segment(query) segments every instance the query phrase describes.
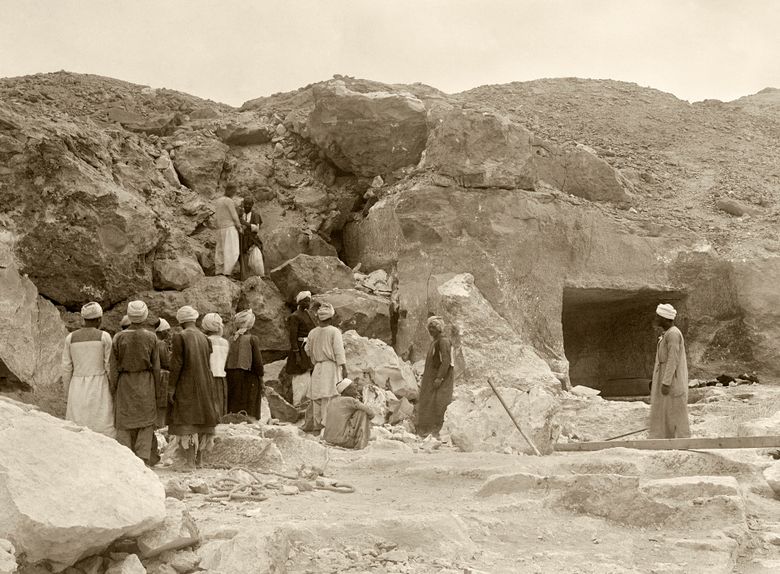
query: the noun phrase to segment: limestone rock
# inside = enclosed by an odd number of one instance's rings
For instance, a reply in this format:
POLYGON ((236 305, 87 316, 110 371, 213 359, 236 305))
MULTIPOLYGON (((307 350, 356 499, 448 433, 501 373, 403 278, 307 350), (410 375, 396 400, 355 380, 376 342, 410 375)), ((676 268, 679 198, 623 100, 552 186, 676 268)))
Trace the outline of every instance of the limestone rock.
POLYGON ((780 435, 780 410, 772 416, 745 422, 739 424, 737 431, 737 436, 747 437, 750 436, 776 436, 780 435))
MULTIPOLYGON (((132 298, 141 299, 147 303, 151 315, 164 318, 174 327, 178 324, 175 319, 177 310, 184 305, 190 305, 199 311, 201 317, 205 314, 211 312, 219 313, 226 323, 232 317, 241 293, 241 288, 239 284, 223 276, 204 277, 195 284, 181 291, 148 291, 135 294, 132 298)), ((123 303, 105 314, 103 324, 105 328, 114 331, 119 330, 119 324, 128 304, 123 303)))
POLYGON ((261 229, 263 244, 263 253, 265 262, 268 269, 272 269, 279 266, 300 254, 319 256, 337 256, 337 250, 318 235, 292 226, 278 226, 267 232, 261 229))
POLYGON ((297 422, 300 417, 298 410, 294 406, 290 404, 278 393, 273 388, 265 387, 265 394, 268 401, 271 417, 280 421, 293 423, 297 422))
POLYGON ((259 277, 252 277, 241 283, 241 293, 238 304, 238 309, 252 308, 256 316, 256 321, 251 333, 259 337, 261 349, 268 350, 285 351, 289 349, 289 338, 286 325, 289 312, 282 295, 272 281, 259 277))
POLYGON ((200 539, 199 531, 195 522, 190 515, 183 502, 174 498, 165 498, 166 515, 163 524, 142 534, 137 541, 139 550, 145 559, 152 558, 167 551, 176 550, 189 547, 198 543, 200 539))
POLYGON ((315 107, 309 118, 309 131, 311 138, 337 167, 357 175, 371 177, 392 172, 399 168, 418 163, 427 139, 426 112, 423 102, 409 94, 397 94, 385 92, 358 93, 348 89, 342 80, 336 80, 322 86, 315 86, 313 90, 315 107))
POLYGON ((392 334, 390 320, 390 304, 389 299, 371 295, 355 289, 335 289, 326 293, 313 296, 313 300, 327 302, 333 305, 336 312, 334 324, 344 331, 353 330, 364 337, 381 340, 389 345, 392 341, 392 334))
POLYGON ((288 302, 293 302, 297 294, 301 291, 307 290, 315 294, 338 288, 348 289, 354 287, 353 271, 336 257, 318 256, 312 256, 301 254, 291 260, 278 267, 271 270, 270 274, 273 281, 288 302))
POLYGON ((262 572, 282 572, 290 550, 290 538, 284 529, 275 529, 269 525, 263 525, 249 530, 243 531, 231 540, 222 542, 216 541, 207 545, 198 551, 202 558, 200 566, 210 572, 221 572, 233 574, 256 574, 262 572))
POLYGON ((91 556, 78 562, 74 567, 79 569, 84 574, 100 574, 104 572, 104 558, 100 556, 91 556))
POLYGON ((283 458, 286 465, 290 468, 297 468, 302 464, 324 470, 328 459, 327 449, 319 441, 303 432, 299 427, 291 425, 273 425, 264 427, 263 432, 264 436, 271 439, 283 458))
POLYGON ((205 276, 199 262, 193 256, 182 256, 175 259, 156 259, 153 266, 153 274, 154 286, 156 290, 164 290, 169 289, 178 290, 182 290, 196 283, 205 276))
POLYGON ((196 140, 190 140, 175 149, 174 165, 182 183, 204 197, 215 197, 216 195, 225 160, 229 147, 218 140, 207 138, 196 140))
POLYGON ((294 202, 297 208, 301 210, 311 210, 317 212, 324 210, 330 202, 328 195, 324 190, 314 187, 304 187, 295 191, 294 202))
MULTIPOLYGON (((534 452, 515 427, 508 415, 490 387, 457 388, 453 401, 446 410, 443 431, 449 433, 452 443, 463 451, 491 451, 502 452, 508 447, 520 452, 530 453, 534 452)), ((540 452, 549 453, 558 436, 559 428, 555 418, 560 406, 555 395, 543 387, 537 386, 531 388, 526 392, 513 388, 502 388, 498 389, 507 405, 540 452)))
POLYGON ((640 485, 640 491, 657 500, 684 502, 701 497, 709 498, 715 496, 741 496, 740 488, 736 478, 729 476, 685 476, 662 479, 648 480, 640 485))
POLYGON ((536 385, 541 385, 553 388, 560 388, 560 384, 545 361, 541 359, 530 345, 526 344, 514 329, 498 314, 484 297, 474 283, 474 278, 469 274, 460 274, 438 287, 440 313, 452 326, 455 351, 455 375, 459 383, 481 385, 488 378, 493 378, 500 386, 517 388, 526 390, 536 385))
POLYGON ((716 207, 722 211, 737 217, 741 217, 746 214, 751 215, 755 215, 758 211, 758 210, 737 200, 728 198, 724 198, 716 201, 716 207))
POLYGON ((780 498, 780 461, 776 461, 763 471, 763 475, 765 479, 774 492, 776 496, 780 498))
POLYGON ((389 411, 387 391, 373 384, 368 384, 363 387, 362 402, 373 411, 374 415, 371 422, 375 425, 382 425, 386 423, 389 411))
POLYGON ((768 373, 776 374, 780 373, 780 349, 776 343, 780 336, 780 291, 774 288, 780 281, 780 257, 771 257, 767 258, 733 262, 734 285, 736 289, 739 306, 744 314, 743 320, 751 353, 756 364, 768 373))
POLYGON ((238 123, 232 123, 223 128, 218 129, 216 133, 224 143, 233 146, 247 146, 264 144, 270 142, 273 136, 274 127, 257 119, 247 119, 246 121, 238 123))
POLYGON ((285 462, 278 448, 271 439, 261 437, 259 433, 247 425, 218 425, 216 433, 214 447, 211 452, 204 454, 204 464, 231 466, 244 466, 248 468, 254 468, 267 469, 282 472, 285 468, 285 462))
POLYGON ((14 546, 12 545, 10 541, 4 539, 0 539, 0 574, 15 574, 17 570, 17 565, 14 546))
POLYGON ((114 562, 106 571, 106 574, 146 574, 147 572, 137 555, 131 554, 118 561, 114 562))
POLYGON ((188 574, 198 569, 201 559, 196 553, 191 550, 180 550, 180 551, 165 553, 158 558, 168 564, 179 574, 188 574))
POLYGON ((375 385, 381 389, 389 390, 399 398, 404 397, 412 400, 416 399, 419 391, 416 378, 410 365, 399 358, 392 347, 377 339, 370 339, 359 335, 356 331, 350 330, 343 334, 344 346, 347 359, 347 365, 348 377, 358 383, 375 385))
POLYGON ((24 553, 29 562, 48 560, 61 569, 73 564, 82 558, 101 551, 118 538, 136 536, 160 523, 165 516, 164 488, 155 475, 130 451, 111 439, 5 399, 0 399, 0 537, 13 538, 18 553, 24 553))
POLYGON ((47 300, 39 296, 35 286, 27 279, 22 276, 11 266, 0 269, 0 316, 4 318, 0 324, 0 361, 23 383, 32 387, 39 404, 51 403, 60 406, 53 411, 62 411, 61 387, 57 383, 61 375, 61 357, 62 347, 67 331, 57 309, 47 300))

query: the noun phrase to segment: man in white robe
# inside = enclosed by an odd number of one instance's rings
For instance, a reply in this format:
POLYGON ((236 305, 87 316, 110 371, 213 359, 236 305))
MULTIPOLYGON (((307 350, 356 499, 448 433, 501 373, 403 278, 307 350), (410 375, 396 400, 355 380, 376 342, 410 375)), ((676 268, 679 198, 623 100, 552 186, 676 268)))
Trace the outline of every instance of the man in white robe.
POLYGON ((108 333, 99 329, 103 310, 97 302, 90 302, 82 307, 81 314, 84 321, 84 327, 66 336, 62 357, 62 378, 67 399, 66 419, 113 438, 116 434, 114 423, 114 404, 110 389, 108 374, 110 366, 112 339, 108 333))
POLYGON ((346 359, 341 330, 331 324, 335 311, 331 304, 326 302, 321 304, 317 311, 319 325, 310 332, 304 348, 314 365, 311 377, 310 397, 314 406, 313 413, 315 428, 325 427, 328 405, 331 398, 339 395, 336 384, 347 377, 346 359))
POLYGON ((684 340, 681 332, 674 324, 677 312, 671 304, 661 304, 657 306, 655 324, 664 330, 658 341, 651 391, 651 401, 649 437, 665 439, 690 437, 690 431, 687 407, 688 389, 688 371, 684 340))

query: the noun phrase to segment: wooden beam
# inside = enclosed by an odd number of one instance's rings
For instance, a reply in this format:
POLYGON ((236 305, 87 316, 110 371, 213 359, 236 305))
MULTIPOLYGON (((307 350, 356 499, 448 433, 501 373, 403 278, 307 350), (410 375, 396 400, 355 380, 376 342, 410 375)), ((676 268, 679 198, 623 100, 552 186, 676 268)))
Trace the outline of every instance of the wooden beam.
POLYGON ((780 447, 780 436, 756 436, 754 437, 680 438, 672 439, 652 439, 640 440, 577 442, 555 444, 553 449, 557 452, 593 451, 619 447, 648 450, 730 449, 780 447))

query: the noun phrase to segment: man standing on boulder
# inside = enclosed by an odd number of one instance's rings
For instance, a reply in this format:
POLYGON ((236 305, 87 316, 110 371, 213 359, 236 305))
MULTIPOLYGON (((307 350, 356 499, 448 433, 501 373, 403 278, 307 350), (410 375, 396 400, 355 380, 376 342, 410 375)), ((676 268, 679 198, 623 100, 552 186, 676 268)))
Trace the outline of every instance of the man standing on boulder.
POLYGON ((306 353, 305 346, 309 333, 316 327, 308 311, 311 301, 311 291, 302 291, 296 297, 297 308, 288 319, 288 330, 290 345, 290 351, 287 358, 286 371, 292 377, 293 397, 293 402, 296 407, 304 398, 308 397, 311 383, 311 371, 313 366, 309 357, 306 353))
POLYGON ((677 312, 671 304, 658 304, 654 324, 664 330, 658 340, 651 391, 651 403, 649 433, 649 438, 685 438, 690 436, 690 432, 687 408, 688 382, 688 371, 684 340, 681 332, 674 324, 677 312))
POLYGON ((310 332, 304 349, 314 364, 312 375, 310 397, 313 403, 313 420, 315 429, 321 428, 326 424, 328 404, 331 398, 338 395, 337 384, 347 377, 346 361, 342 335, 341 331, 331 323, 336 311, 330 303, 323 302, 316 311, 319 325, 310 332))
POLYGON ((80 312, 85 326, 66 336, 62 357, 62 378, 67 399, 66 419, 112 438, 115 438, 114 415, 114 405, 109 382, 109 378, 112 338, 108 333, 99 329, 103 313, 100 305, 94 301, 83 306, 80 312))
POLYGON ((242 212, 240 219, 242 227, 240 241, 240 263, 241 279, 244 280, 251 276, 264 276, 265 272, 262 254, 262 242, 259 236, 259 229, 262 224, 262 220, 261 216, 253 211, 254 203, 254 199, 250 197, 244 197, 242 204, 242 212))
POLYGON ((241 224, 233 198, 235 194, 235 186, 231 184, 226 187, 224 196, 217 199, 214 206, 216 229, 215 268, 215 274, 231 275, 238 261, 240 250, 239 234, 241 230, 241 224))
POLYGON ((127 309, 127 315, 132 324, 125 330, 117 334, 114 340, 111 364, 111 384, 115 390, 117 441, 129 448, 147 464, 152 464, 154 436, 154 430, 157 417, 157 391, 160 385, 160 362, 157 336, 142 326, 148 316, 148 308, 143 301, 137 300, 129 303, 127 309))
POLYGON ((215 390, 210 364, 211 344, 207 336, 198 329, 195 324, 199 314, 192 306, 184 306, 178 310, 176 318, 183 330, 173 336, 172 345, 171 367, 168 390, 169 398, 173 405, 171 417, 168 423, 169 434, 176 436, 186 456, 186 469, 192 469, 199 465, 203 453, 209 451, 213 445, 215 428, 219 421, 215 406, 214 396, 215 390))

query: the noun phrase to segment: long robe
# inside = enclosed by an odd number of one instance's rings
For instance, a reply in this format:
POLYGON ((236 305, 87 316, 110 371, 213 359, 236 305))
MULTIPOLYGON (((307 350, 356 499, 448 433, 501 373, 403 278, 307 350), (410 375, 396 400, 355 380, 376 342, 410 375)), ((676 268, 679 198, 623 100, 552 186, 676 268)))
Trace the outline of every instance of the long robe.
POLYGON ((67 400, 66 419, 112 438, 116 435, 114 424, 114 403, 110 387, 109 379, 112 339, 108 333, 94 328, 82 328, 68 335, 65 340, 62 357, 62 379, 67 391, 67 400))
POLYGON ((262 224, 262 219, 260 215, 252 211, 248 213, 244 212, 239 217, 242 229, 240 235, 240 267, 242 280, 245 280, 252 275, 249 266, 249 251, 252 246, 256 246, 262 253, 263 245, 258 233, 259 228, 262 224))
POLYGON ((180 333, 173 335, 172 343, 171 370, 169 380, 169 396, 173 404, 171 417, 168 423, 169 433, 178 436, 213 433, 218 421, 214 397, 215 388, 210 366, 211 343, 205 334, 193 326, 189 326, 180 333))
POLYGON ((687 408, 688 390, 688 372, 684 340, 681 332, 676 326, 672 326, 659 338, 656 354, 651 392, 651 404, 649 430, 649 438, 685 438, 690 436, 690 432, 687 408), (669 394, 663 396, 662 385, 669 385, 669 394))
POLYGON ((225 368, 230 346, 227 340, 217 334, 207 336, 212 345, 212 351, 210 357, 210 365, 215 387, 214 393, 215 407, 219 416, 221 417, 227 414, 228 396, 226 374, 225 368))
POLYGON ((352 397, 341 396, 333 398, 329 401, 325 427, 323 437, 326 442, 341 447, 353 449, 362 449, 366 447, 370 438, 371 420, 374 414, 369 407, 352 397))
POLYGON ((317 327, 310 332, 305 346, 305 350, 314 365, 311 377, 309 396, 313 403, 313 416, 315 429, 326 424, 328 404, 331 398, 339 395, 336 386, 341 379, 341 365, 347 364, 341 331, 333 325, 328 325, 324 327, 317 327))
POLYGON ((285 369, 292 379, 293 403, 296 406, 300 405, 304 400, 309 398, 309 393, 311 385, 311 373, 313 366, 311 361, 305 350, 305 346, 309 333, 316 327, 310 315, 305 309, 298 308, 289 316, 287 326, 290 346, 285 369), (297 357, 295 351, 298 351, 297 357))
POLYGON ((233 413, 245 412, 250 416, 260 420, 261 401, 263 392, 262 377, 264 371, 259 340, 257 336, 246 333, 241 335, 231 343, 226 364, 226 371, 228 391, 228 412, 233 413))
POLYGON ((168 399, 168 391, 167 391, 170 367, 170 350, 169 341, 158 339, 158 350, 160 361, 161 375, 160 380, 160 384, 157 390, 157 416, 156 427, 159 428, 165 427, 167 423, 168 399))
POLYGON ((445 413, 448 406, 452 400, 454 377, 451 343, 447 337, 441 336, 433 340, 429 348, 426 358, 417 407, 417 415, 416 430, 418 435, 422 436, 438 433, 442 427, 445 413), (442 379, 441 383, 437 386, 435 382, 437 378, 442 379))
POLYGON ((119 333, 114 338, 111 365, 111 382, 116 390, 115 401, 116 416, 115 423, 118 430, 140 429, 154 426, 157 416, 157 390, 160 384, 160 362, 157 336, 137 325, 119 333))

